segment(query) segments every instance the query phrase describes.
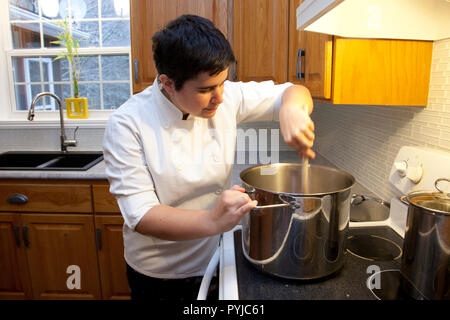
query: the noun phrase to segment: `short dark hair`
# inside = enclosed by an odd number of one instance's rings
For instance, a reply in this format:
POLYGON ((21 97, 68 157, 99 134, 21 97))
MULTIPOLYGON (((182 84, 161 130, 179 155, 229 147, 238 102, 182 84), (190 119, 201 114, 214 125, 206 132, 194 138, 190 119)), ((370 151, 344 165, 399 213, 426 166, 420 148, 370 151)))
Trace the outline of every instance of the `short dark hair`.
POLYGON ((168 23, 162 30, 154 34, 152 41, 153 57, 157 70, 159 74, 165 74, 175 82, 175 89, 180 90, 185 82, 196 77, 201 72, 209 72, 211 76, 220 73, 232 64, 235 60, 232 48, 227 40, 220 30, 218 30, 210 20, 196 15, 183 15, 168 23))

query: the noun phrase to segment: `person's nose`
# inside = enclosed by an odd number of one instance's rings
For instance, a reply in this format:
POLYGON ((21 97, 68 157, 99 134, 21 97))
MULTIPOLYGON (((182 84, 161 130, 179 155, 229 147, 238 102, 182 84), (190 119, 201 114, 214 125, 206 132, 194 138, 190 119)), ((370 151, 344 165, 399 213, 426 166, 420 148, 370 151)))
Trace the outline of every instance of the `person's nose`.
POLYGON ((217 105, 222 103, 223 101, 223 87, 216 87, 213 91, 212 98, 212 102, 217 105))

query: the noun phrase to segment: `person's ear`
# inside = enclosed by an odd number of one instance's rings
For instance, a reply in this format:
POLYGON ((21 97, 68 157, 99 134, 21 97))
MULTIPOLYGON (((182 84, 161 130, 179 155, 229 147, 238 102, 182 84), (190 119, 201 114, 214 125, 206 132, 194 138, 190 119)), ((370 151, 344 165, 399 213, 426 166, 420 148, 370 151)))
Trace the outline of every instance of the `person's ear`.
POLYGON ((173 95, 175 91, 175 84, 173 80, 169 78, 166 74, 161 74, 160 76, 159 74, 159 79, 162 85, 162 87, 169 95, 173 95))

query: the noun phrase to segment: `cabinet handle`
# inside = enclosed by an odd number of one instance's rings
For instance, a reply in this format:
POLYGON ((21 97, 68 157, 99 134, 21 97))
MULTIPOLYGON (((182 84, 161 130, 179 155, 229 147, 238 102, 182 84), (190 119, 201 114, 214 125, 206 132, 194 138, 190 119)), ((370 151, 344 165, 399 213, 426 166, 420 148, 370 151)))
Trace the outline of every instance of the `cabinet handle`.
POLYGON ((137 59, 134 59, 134 77, 135 83, 139 83, 139 79, 138 72, 139 68, 138 65, 139 63, 137 59))
POLYGON ((15 240, 16 242, 17 247, 20 247, 21 244, 19 236, 19 227, 16 225, 13 226, 15 240))
POLYGON ((14 193, 16 194, 9 195, 7 198, 7 202, 11 204, 17 204, 15 205, 26 204, 28 201, 28 197, 27 199, 26 195, 22 194, 14 193))
POLYGON ((301 57, 305 57, 306 60, 305 51, 305 50, 299 48, 297 52, 296 67, 296 78, 299 80, 303 80, 301 79, 305 77, 305 74, 301 72, 302 68, 301 57))
POLYGON ((97 239, 98 249, 98 250, 102 250, 102 237, 101 230, 100 228, 96 228, 97 239))
POLYGON ((23 226, 22 229, 24 243, 26 248, 30 247, 29 246, 28 232, 28 228, 27 226, 23 226))

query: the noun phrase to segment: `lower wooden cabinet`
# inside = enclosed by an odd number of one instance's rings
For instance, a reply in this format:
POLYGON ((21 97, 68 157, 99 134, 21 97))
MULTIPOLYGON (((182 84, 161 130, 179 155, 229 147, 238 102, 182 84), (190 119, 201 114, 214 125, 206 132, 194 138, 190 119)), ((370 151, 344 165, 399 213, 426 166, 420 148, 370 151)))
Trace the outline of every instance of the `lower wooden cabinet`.
POLYGON ((98 251, 99 267, 102 286, 102 293, 103 299, 130 299, 130 291, 126 274, 126 264, 124 258, 123 236, 122 233, 123 220, 122 216, 112 215, 104 215, 102 216, 95 216, 95 224, 98 244, 97 247, 98 251))
POLYGON ((22 231, 20 218, 19 215, 12 213, 1 213, 0 216, 0 299, 27 299, 32 297, 31 282, 29 276, 25 247, 20 235, 22 231))
POLYGON ((53 181, 49 184, 33 181, 5 183, 0 182, 0 299, 129 299, 130 295, 126 273, 126 267, 123 255, 123 242, 122 233, 123 219, 114 198, 109 194, 107 182, 101 181, 98 185, 90 180, 88 189, 86 182, 79 181, 78 186, 62 181, 56 184, 53 181), (83 199, 83 206, 78 213, 65 209, 68 204, 78 198, 83 199), (45 190, 58 190, 61 197, 55 202, 55 194, 45 194, 45 190), (79 193, 76 195, 70 194, 75 190, 79 193), (51 203, 47 206, 47 200, 51 198, 51 203), (103 206, 94 206, 100 202, 103 206), (46 210, 50 212, 38 212, 46 210))

